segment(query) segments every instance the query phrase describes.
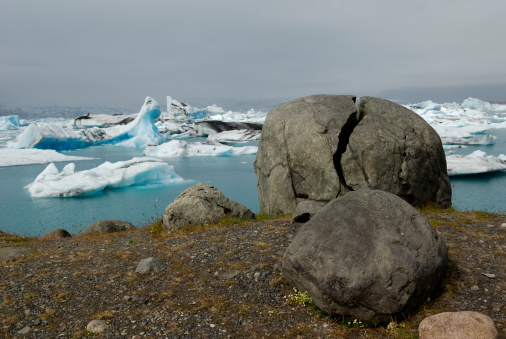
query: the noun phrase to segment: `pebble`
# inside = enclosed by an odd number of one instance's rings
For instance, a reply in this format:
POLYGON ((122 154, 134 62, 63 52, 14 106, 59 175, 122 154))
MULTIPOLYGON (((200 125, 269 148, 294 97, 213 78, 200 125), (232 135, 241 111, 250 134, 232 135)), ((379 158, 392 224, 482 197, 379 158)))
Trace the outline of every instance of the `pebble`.
POLYGON ((25 334, 30 332, 31 328, 32 327, 27 326, 23 328, 16 333, 21 334, 25 334))
POLYGON ((475 291, 479 290, 479 287, 477 285, 473 285, 471 288, 471 291, 475 291))
POLYGON ((96 333, 100 333, 104 331, 107 327, 107 324, 105 320, 92 320, 86 327, 86 328, 89 332, 96 333))
POLYGON ((502 223, 504 224, 501 224, 500 229, 505 230, 506 230, 506 223, 502 223))
POLYGON ((489 278, 495 278, 496 276, 494 274, 488 273, 483 273, 481 274, 489 278))

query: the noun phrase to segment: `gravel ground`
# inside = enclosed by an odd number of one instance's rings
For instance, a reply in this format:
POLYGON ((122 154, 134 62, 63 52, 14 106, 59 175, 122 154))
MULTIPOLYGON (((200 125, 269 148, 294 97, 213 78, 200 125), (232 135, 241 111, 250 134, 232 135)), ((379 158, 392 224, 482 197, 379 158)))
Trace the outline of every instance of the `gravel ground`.
POLYGON ((0 262, 0 336, 7 338, 79 338, 89 336, 100 338, 191 338, 291 337, 348 338, 417 337, 418 323, 427 316, 445 311, 472 310, 489 315, 495 322, 500 333, 505 334, 506 320, 505 268, 506 228, 500 226, 506 222, 506 216, 467 212, 425 212, 432 224, 447 240, 451 262, 442 288, 432 300, 426 302, 417 313, 398 323, 373 327, 358 323, 350 324, 321 315, 311 307, 287 302, 286 296, 295 294, 285 282, 278 268, 284 251, 301 225, 285 219, 197 228, 171 235, 151 234, 151 228, 112 234, 83 236, 51 241, 0 234, 0 248, 14 247, 29 248, 33 250, 16 259, 0 262), (135 272, 138 262, 152 256, 167 266, 164 270, 140 274, 135 272), (86 327, 91 320, 105 320, 107 325, 104 332, 97 334, 87 332, 86 327))

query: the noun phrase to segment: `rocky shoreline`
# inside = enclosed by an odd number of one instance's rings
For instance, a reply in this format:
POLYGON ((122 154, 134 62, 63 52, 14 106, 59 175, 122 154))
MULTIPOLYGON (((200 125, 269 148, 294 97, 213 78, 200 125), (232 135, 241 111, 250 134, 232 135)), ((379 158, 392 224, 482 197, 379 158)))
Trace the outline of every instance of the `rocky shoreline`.
POLYGON ((94 234, 51 241, 0 233, 0 252, 18 248, 29 252, 0 263, 0 298, 1 336, 8 338, 78 338, 92 335, 98 338, 153 338, 292 337, 327 337, 360 338, 418 337, 418 325, 424 318, 437 313, 462 310, 482 312, 492 318, 501 336, 506 336, 506 303, 504 275, 506 268, 506 216, 477 212, 424 209, 423 213, 446 241, 450 258, 450 263, 442 288, 415 313, 406 315, 406 319, 375 326, 329 318, 321 314, 301 299, 285 281, 280 270, 280 264, 285 250, 302 224, 294 222, 290 218, 247 222, 222 222, 205 227, 194 227, 168 235, 153 227, 108 234, 94 234), (135 272, 140 261, 150 257, 158 259, 166 268, 141 274, 135 272), (94 320, 102 320, 105 327, 102 333, 91 333, 85 328, 94 320))

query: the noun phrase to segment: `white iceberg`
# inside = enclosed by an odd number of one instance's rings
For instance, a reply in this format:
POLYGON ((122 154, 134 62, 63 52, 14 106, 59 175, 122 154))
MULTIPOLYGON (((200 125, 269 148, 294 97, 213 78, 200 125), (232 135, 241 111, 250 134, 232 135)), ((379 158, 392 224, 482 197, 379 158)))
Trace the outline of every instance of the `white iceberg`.
POLYGON ((0 119, 0 131, 13 130, 17 130, 19 126, 21 126, 20 120, 18 115, 14 115, 10 116, 1 116, 0 119))
POLYGON ((101 114, 93 115, 89 113, 75 119, 73 124, 78 128, 85 128, 98 127, 102 128, 106 127, 110 127, 118 125, 125 125, 129 123, 135 119, 138 113, 128 115, 120 114, 111 115, 105 114, 101 114))
POLYGON ((75 156, 68 156, 57 152, 53 150, 27 149, 22 149, 0 148, 0 167, 7 166, 41 164, 53 162, 74 161, 95 159, 95 158, 75 156))
POLYGON ((218 144, 209 144, 198 142, 187 142, 183 140, 173 140, 158 146, 150 145, 147 146, 143 154, 147 156, 161 158, 181 157, 202 156, 228 156, 249 155, 253 155, 257 153, 258 147, 254 146, 250 146, 236 147, 218 144))
POLYGON ((87 129, 76 130, 69 126, 53 124, 31 124, 22 134, 18 136, 17 140, 13 145, 14 148, 33 148, 63 150, 69 150, 92 146, 108 144, 114 144, 129 147, 143 147, 149 144, 158 144, 163 143, 165 139, 158 130, 153 121, 160 116, 160 108, 158 104, 154 99, 147 97, 140 111, 134 120, 126 125, 120 125, 108 128, 101 128, 95 127, 87 129))
POLYGON ((218 133, 211 134, 207 137, 208 142, 214 143, 231 144, 245 143, 249 141, 259 140, 261 135, 261 130, 251 130, 243 129, 241 130, 235 130, 225 131, 218 133))
POLYGON ((465 175, 485 173, 506 170, 506 156, 502 154, 497 157, 491 156, 487 156, 485 152, 478 150, 466 156, 458 155, 451 155, 446 157, 448 174, 450 176, 465 175))
POLYGON ((490 134, 485 134, 485 131, 493 129, 506 128, 506 105, 488 103, 474 98, 469 98, 460 103, 452 103, 438 104, 429 100, 421 103, 408 105, 405 106, 421 116, 434 128, 441 138, 443 144, 449 144, 490 145, 495 143, 496 137, 490 134))
POLYGON ((90 194, 109 188, 116 188, 137 185, 144 185, 163 184, 179 182, 184 180, 174 172, 174 168, 166 163, 159 159, 147 158, 134 158, 127 161, 121 161, 114 163, 106 162, 99 166, 93 169, 76 172, 74 163, 67 164, 60 173, 53 163, 49 164, 44 171, 39 174, 34 181, 25 187, 30 193, 32 197, 69 197, 90 194))

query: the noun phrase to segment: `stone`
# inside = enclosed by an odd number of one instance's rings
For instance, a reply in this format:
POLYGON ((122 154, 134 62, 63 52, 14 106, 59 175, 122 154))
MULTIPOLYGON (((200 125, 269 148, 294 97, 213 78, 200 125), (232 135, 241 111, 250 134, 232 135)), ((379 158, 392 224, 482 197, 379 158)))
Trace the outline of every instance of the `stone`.
POLYGON ((390 320, 416 310, 431 294, 443 277, 448 261, 447 249, 442 239, 422 214, 409 204, 397 196, 387 192, 367 189, 361 189, 332 200, 315 215, 310 221, 303 225, 286 250, 282 263, 282 272, 287 282, 300 291, 307 291, 315 304, 321 311, 340 319, 368 321, 376 323, 390 320))
POLYGON ((107 328, 107 324, 105 320, 93 320, 86 326, 86 330, 93 333, 102 333, 107 328))
POLYGON ((419 325, 419 335, 420 339, 452 339, 456 338, 463 339, 470 339, 474 338, 487 339, 495 339, 499 335, 492 319, 486 315, 478 312, 466 311, 460 312, 444 312, 425 318, 419 325))
POLYGON ((31 327, 27 326, 23 328, 16 333, 19 334, 26 334, 30 332, 31 331, 31 327))
POLYGON ((41 240, 59 240, 72 237, 72 236, 69 232, 64 229, 56 229, 47 233, 39 238, 41 240))
POLYGON ((257 182, 261 211, 269 215, 293 213, 300 202, 307 200, 325 202, 360 188, 380 189, 396 194, 410 203, 421 205, 434 201, 444 208, 451 204, 451 189, 447 175, 446 160, 440 138, 433 128, 415 113, 404 107, 382 99, 363 97, 357 110, 354 95, 315 95, 288 102, 270 111, 265 121, 254 166, 257 177, 257 182))
POLYGON ((200 225, 217 222, 225 217, 240 218, 254 218, 252 211, 239 203, 228 199, 218 189, 213 186, 201 183, 197 184, 187 189, 183 192, 170 204, 166 208, 162 220, 162 227, 169 232, 189 226, 200 225))
POLYGON ((155 258, 151 257, 143 259, 142 259, 137 266, 135 272, 138 273, 145 273, 153 271, 165 270, 168 267, 155 258))
POLYGON ((310 220, 320 209, 324 207, 326 203, 312 200, 306 200, 300 202, 297 206, 296 210, 293 214, 293 219, 295 222, 304 223, 310 220))
POLYGON ((348 189, 354 190, 365 188, 388 191, 402 198, 413 205, 423 205, 434 201, 443 208, 451 206, 451 188, 447 173, 446 159, 439 135, 425 120, 411 110, 387 100, 369 97, 362 97, 359 106, 360 121, 351 134, 347 148, 342 156, 341 163, 344 180, 348 189))
POLYGON ((111 233, 118 232, 135 229, 135 226, 131 223, 126 221, 103 219, 105 220, 100 220, 93 223, 78 233, 79 236, 85 235, 93 233, 111 233))

